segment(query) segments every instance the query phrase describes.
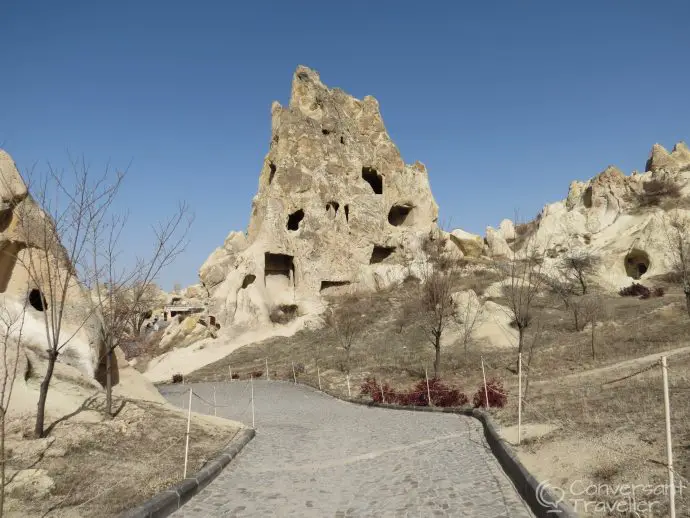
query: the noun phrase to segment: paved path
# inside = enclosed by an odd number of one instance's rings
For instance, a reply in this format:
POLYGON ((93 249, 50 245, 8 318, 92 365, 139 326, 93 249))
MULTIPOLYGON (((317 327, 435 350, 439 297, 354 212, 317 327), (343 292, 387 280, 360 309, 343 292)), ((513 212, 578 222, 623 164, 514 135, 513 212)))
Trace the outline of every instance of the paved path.
MULTIPOLYGON (((172 516, 179 517, 283 516, 306 517, 429 517, 516 518, 532 516, 486 445, 480 423, 472 418, 455 415, 380 409, 345 403, 308 388, 287 383, 258 381, 254 383, 256 436, 227 468, 206 488, 172 516)), ((248 382, 216 384, 217 405, 232 403, 229 408, 218 408, 218 415, 252 424, 248 382)), ((186 406, 187 386, 178 386, 162 388, 162 394, 177 406, 186 406)), ((213 400, 212 384, 194 384, 194 391, 209 401, 213 400)), ((214 413, 195 398, 193 411, 214 413)))

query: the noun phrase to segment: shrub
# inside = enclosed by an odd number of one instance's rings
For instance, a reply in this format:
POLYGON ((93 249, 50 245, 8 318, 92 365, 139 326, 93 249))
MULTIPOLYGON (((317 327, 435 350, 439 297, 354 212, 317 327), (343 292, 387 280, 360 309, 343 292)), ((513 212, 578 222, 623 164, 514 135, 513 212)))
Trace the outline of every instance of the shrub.
POLYGON ((238 379, 240 378, 239 374, 235 373, 233 373, 231 377, 233 379, 238 379))
POLYGON ((294 366, 294 370, 296 375, 303 374, 305 371, 305 365, 301 363, 295 363, 294 366))
POLYGON ((639 297, 643 299, 649 298, 651 294, 651 290, 642 284, 633 282, 630 286, 623 288, 619 291, 619 295, 622 296, 639 297))
POLYGON ((655 287, 653 291, 653 296, 656 297, 663 297, 665 293, 665 289, 662 287, 655 287))
POLYGON ((252 371, 254 372, 250 373, 250 377, 255 378, 260 378, 264 375, 264 371, 252 371))
POLYGON ((663 198, 679 198, 681 195, 681 186, 671 178, 666 176, 651 179, 643 184, 643 192, 640 196, 639 202, 643 206, 657 206, 663 198))
POLYGON ((279 324, 285 324, 290 322, 295 319, 298 315, 298 306, 294 304, 282 304, 274 307, 269 314, 271 322, 279 324))
POLYGON ((374 402, 379 403, 383 402, 383 396, 386 396, 386 403, 393 403, 397 402, 397 395, 393 389, 386 383, 381 384, 377 382, 376 377, 367 377, 360 387, 360 395, 368 395, 374 402))
POLYGON ((385 397, 386 403, 404 406, 429 406, 428 395, 430 393, 433 406, 443 407, 456 407, 468 404, 468 397, 458 389, 447 385, 438 379, 429 379, 428 392, 426 380, 421 380, 409 391, 396 391, 387 383, 380 383, 373 377, 367 377, 360 387, 360 394, 369 396, 375 403, 381 403, 385 397))
POLYGON ((486 406, 487 394, 490 408, 500 408, 504 407, 507 401, 507 397, 502 383, 499 379, 493 378, 486 382, 486 391, 483 382, 478 388, 473 397, 473 406, 477 408, 486 406))
POLYGON ((172 379, 172 383, 174 384, 178 383, 182 383, 184 378, 183 379, 183 375, 178 373, 179 374, 173 374, 172 379))

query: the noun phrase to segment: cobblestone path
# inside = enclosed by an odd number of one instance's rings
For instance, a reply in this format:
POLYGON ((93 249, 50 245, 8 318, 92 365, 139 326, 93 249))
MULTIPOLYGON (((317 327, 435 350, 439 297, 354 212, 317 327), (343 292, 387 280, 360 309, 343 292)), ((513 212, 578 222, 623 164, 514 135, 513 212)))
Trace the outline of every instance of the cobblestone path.
MULTIPOLYGON (((256 436, 227 468, 207 487, 172 516, 179 517, 269 517, 273 516, 320 517, 427 517, 517 518, 533 516, 485 444, 480 423, 472 418, 448 414, 415 412, 371 408, 343 402, 303 386, 277 382, 254 381, 256 436)), ((248 382, 216 384, 216 405, 230 405, 217 409, 218 415, 251 425, 252 421, 248 382)), ((161 388, 163 395, 175 405, 186 407, 188 385, 161 388)), ((214 398, 211 384, 194 384, 193 390, 210 402, 214 398)), ((192 410, 212 414, 213 410, 195 398, 192 410)))

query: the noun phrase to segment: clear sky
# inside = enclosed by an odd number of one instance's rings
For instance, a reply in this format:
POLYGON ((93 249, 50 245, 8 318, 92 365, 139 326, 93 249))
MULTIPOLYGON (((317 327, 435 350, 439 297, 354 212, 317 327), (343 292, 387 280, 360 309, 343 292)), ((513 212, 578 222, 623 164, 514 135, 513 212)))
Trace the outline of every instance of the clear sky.
POLYGON ((643 168, 652 144, 658 141, 670 149, 677 140, 690 140, 690 2, 538 1, 531 2, 309 1, 74 1, 5 0, 0 7, 0 142, 21 168, 67 163, 67 153, 83 154, 94 167, 131 165, 120 203, 131 211, 126 251, 133 255, 145 245, 149 224, 173 212, 178 200, 187 200, 196 214, 190 247, 161 277, 163 287, 196 282, 198 268, 229 231, 245 229, 262 162, 270 140, 270 104, 274 100, 287 104, 294 67, 301 63, 319 71, 324 82, 358 97, 373 95, 379 100, 387 128, 407 162, 422 161, 427 165, 442 220, 478 234, 516 211, 529 220, 547 203, 563 198, 572 179, 587 179, 613 163, 627 172, 643 168))

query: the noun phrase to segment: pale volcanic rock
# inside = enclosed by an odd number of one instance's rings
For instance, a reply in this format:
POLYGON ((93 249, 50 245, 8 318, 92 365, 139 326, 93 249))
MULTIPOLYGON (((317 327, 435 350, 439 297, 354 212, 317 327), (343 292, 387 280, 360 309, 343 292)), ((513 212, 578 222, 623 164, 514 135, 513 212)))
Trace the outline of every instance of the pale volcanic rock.
POLYGON ((653 146, 647 165, 648 172, 625 175, 620 169, 610 166, 587 182, 572 182, 565 200, 546 205, 532 224, 534 228, 531 239, 524 239, 515 251, 518 255, 527 253, 529 247, 545 252, 544 271, 553 273, 559 259, 567 251, 584 251, 593 253, 601 257, 598 273, 598 282, 609 289, 618 289, 634 281, 669 272, 672 266, 666 232, 670 219, 677 213, 690 217, 687 200, 690 195, 690 152, 682 141, 669 153, 659 144, 653 146), (664 190, 658 191, 658 184, 675 185, 679 195, 673 195, 664 190))
POLYGON ((252 201, 252 210, 247 233, 232 232, 222 247, 214 251, 200 270, 200 279, 210 294, 213 310, 224 325, 243 329, 270 324, 269 313, 277 305, 298 305, 300 315, 319 314, 324 306, 320 294, 358 290, 371 290, 402 281, 422 255, 418 241, 436 227, 438 209, 430 190, 427 170, 422 163, 405 164, 386 131, 377 100, 370 96, 359 100, 338 89, 331 89, 324 85, 315 71, 299 66, 294 74, 289 107, 274 102, 271 109, 272 140, 259 177, 258 193, 252 201))

